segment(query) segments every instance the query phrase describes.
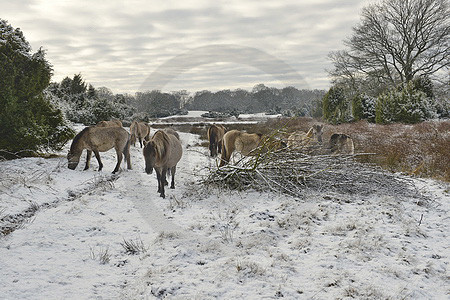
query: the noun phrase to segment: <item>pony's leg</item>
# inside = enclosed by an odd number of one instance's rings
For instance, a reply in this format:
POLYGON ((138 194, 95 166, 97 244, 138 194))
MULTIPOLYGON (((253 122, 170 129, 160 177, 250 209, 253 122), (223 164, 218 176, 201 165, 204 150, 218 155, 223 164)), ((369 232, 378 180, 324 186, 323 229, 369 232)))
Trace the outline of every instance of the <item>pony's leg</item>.
POLYGON ((169 171, 169 175, 167 171, 169 170, 166 168, 164 168, 163 171, 165 175, 166 176, 162 177, 162 179, 165 187, 166 186, 168 185, 167 176, 170 175, 170 169, 169 171))
POLYGON ((231 154, 231 152, 228 156, 228 153, 226 153, 231 151, 227 151, 226 147, 223 143, 222 145, 222 147, 221 160, 219 166, 220 167, 221 167, 225 165, 229 162, 231 154))
POLYGON ((85 170, 89 169, 91 156, 92 155, 92 151, 91 150, 87 150, 87 154, 85 167, 84 170, 85 170))
POLYGON ((156 171, 157 178, 158 184, 158 188, 157 192, 160 193, 161 193, 161 185, 162 187, 161 180, 161 174, 159 169, 155 169, 156 171))
POLYGON ((139 137, 140 148, 142 148, 143 144, 142 143, 142 139, 143 138, 139 137))
POLYGON ((94 153, 99 165, 99 167, 98 171, 101 171, 103 167, 103 165, 100 158, 99 152, 96 150, 95 149, 94 153))
POLYGON ((112 173, 114 174, 119 170, 123 157, 123 152, 116 148, 117 159, 117 163, 115 168, 112 173))
POLYGON ((171 168, 171 176, 172 174, 171 184, 170 188, 173 189, 175 189, 175 182, 174 177, 175 179, 176 166, 175 166, 171 168))
POLYGON ((217 145, 218 153, 222 153, 222 144, 220 140, 217 145))
POLYGON ((162 172, 160 176, 162 180, 163 179, 165 182, 160 182, 162 183, 161 185, 161 189, 160 196, 163 198, 165 198, 165 186, 164 188, 165 183, 166 182, 167 182, 165 178, 166 178, 167 169, 163 167, 162 172))
POLYGON ((127 169, 132 169, 131 163, 130 152, 130 146, 131 148, 130 140, 128 140, 124 148, 123 153, 125 157, 127 164, 127 169))

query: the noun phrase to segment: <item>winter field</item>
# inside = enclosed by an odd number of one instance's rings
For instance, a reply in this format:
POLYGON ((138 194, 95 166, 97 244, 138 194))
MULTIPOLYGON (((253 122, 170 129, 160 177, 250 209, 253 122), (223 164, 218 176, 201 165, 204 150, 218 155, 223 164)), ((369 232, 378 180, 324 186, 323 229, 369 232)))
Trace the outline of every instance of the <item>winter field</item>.
POLYGON ((365 192, 354 193, 325 185, 319 189, 307 188, 295 198, 278 193, 251 191, 233 191, 200 184, 201 180, 217 167, 199 135, 180 131, 184 154, 177 168, 176 190, 166 189, 166 199, 158 197, 156 175, 145 175, 142 152, 138 143, 131 150, 133 170, 126 170, 124 162, 118 175, 111 174, 116 162, 114 150, 100 154, 104 164, 103 171, 97 172, 97 161, 92 157, 90 169, 83 172, 85 153, 75 171, 67 169, 66 155, 70 142, 57 158, 28 158, 0 162, 0 279, 0 299, 203 299, 255 299, 284 297, 290 299, 448 299, 450 292, 449 269, 449 211, 450 207, 449 184, 440 181, 412 178, 375 169, 373 186, 365 192))

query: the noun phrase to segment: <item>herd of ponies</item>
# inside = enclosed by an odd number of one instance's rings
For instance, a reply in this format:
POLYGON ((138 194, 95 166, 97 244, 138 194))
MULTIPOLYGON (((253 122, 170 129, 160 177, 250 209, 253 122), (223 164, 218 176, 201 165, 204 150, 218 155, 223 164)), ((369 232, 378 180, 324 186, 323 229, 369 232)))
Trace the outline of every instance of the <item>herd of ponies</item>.
MULTIPOLYGON (((127 169, 131 169, 130 150, 131 145, 135 146, 136 140, 138 140, 143 151, 146 173, 151 174, 155 170, 158 182, 158 192, 162 198, 165 198, 165 187, 168 183, 166 176, 171 176, 171 189, 175 189, 175 179, 176 167, 182 156, 182 147, 179 135, 176 131, 170 128, 157 130, 150 138, 150 128, 149 123, 133 121, 130 127, 130 132, 124 129, 120 120, 113 120, 109 121, 102 121, 93 126, 86 127, 74 137, 67 156, 68 162, 68 168, 73 170, 78 166, 83 149, 88 150, 84 170, 89 168, 92 151, 98 162, 100 172, 103 167, 99 152, 105 152, 114 148, 117 155, 117 162, 112 174, 116 173, 119 169, 123 158, 127 161, 127 169)), ((244 156, 249 156, 263 141, 265 135, 258 133, 248 133, 244 131, 236 130, 227 131, 223 125, 217 124, 211 124, 207 131, 207 136, 209 144, 210 156, 215 157, 220 154, 219 168, 229 163, 232 153, 237 152, 244 156)), ((330 154, 354 154, 354 144, 352 138, 345 134, 339 133, 332 134, 327 147, 322 146, 323 125, 316 124, 311 127, 308 132, 297 131, 288 136, 286 140, 280 142, 280 146, 301 151, 308 147, 320 145, 330 154)))

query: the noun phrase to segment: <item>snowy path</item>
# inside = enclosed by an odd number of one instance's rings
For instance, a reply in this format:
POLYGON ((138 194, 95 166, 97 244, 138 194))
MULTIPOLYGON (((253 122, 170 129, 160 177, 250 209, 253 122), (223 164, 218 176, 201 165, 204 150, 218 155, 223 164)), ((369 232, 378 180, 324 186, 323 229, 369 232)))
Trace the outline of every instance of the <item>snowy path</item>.
POLYGON ((94 158, 90 170, 83 172, 81 164, 76 171, 66 169, 65 158, 47 159, 24 159, 0 163, 1 173, 0 217, 9 214, 19 214, 32 205, 41 207, 29 221, 10 234, 0 239, 0 299, 89 299, 96 298, 115 299, 192 298, 289 298, 294 299, 377 298, 442 299, 448 297, 449 237, 449 200, 448 187, 431 180, 415 180, 416 186, 430 197, 425 204, 406 197, 374 195, 368 196, 312 192, 299 200, 280 195, 251 192, 241 193, 202 188, 195 183, 205 167, 215 164, 207 155, 207 149, 196 146, 199 137, 181 132, 184 154, 177 171, 176 190, 168 189, 166 200, 158 196, 155 174, 145 175, 141 149, 132 147, 133 170, 124 170, 115 178, 109 173, 115 165, 114 151, 101 154, 104 164, 104 172, 97 172, 94 158), (127 253, 122 244, 126 241, 143 246, 137 254, 127 253))

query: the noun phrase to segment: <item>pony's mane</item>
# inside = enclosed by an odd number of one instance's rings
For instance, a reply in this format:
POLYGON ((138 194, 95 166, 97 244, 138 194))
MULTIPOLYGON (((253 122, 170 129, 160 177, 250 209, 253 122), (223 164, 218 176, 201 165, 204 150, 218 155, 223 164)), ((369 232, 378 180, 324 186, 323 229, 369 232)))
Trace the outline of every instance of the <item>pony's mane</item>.
POLYGON ((73 140, 70 148, 70 152, 73 152, 76 148, 80 140, 84 134, 88 131, 90 127, 85 127, 84 129, 75 136, 73 140))
POLYGON ((167 149, 169 145, 169 138, 167 134, 163 131, 162 130, 158 130, 154 135, 152 139, 154 141, 156 153, 160 160, 161 159, 166 155, 167 149))

